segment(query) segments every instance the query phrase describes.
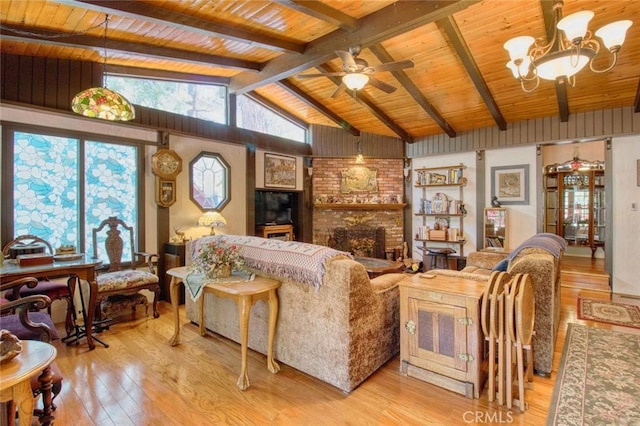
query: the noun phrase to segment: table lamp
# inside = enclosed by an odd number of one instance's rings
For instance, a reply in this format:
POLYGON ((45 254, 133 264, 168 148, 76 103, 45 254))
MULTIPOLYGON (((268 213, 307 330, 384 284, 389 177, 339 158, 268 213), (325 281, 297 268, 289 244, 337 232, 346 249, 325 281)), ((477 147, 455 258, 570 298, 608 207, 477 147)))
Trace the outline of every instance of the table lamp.
POLYGON ((227 224, 226 220, 219 212, 215 211, 208 211, 201 216, 198 220, 198 226, 206 226, 211 228, 210 235, 215 235, 215 228, 218 227, 223 226, 227 224))

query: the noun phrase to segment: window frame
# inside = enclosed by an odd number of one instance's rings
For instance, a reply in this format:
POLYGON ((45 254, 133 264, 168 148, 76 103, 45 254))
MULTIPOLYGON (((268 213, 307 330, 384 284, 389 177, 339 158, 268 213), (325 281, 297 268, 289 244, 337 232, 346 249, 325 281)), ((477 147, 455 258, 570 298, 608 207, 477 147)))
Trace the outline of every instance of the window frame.
POLYGON ((309 125, 302 120, 277 106, 261 96, 254 93, 247 93, 235 97, 234 111, 236 116, 234 122, 236 128, 249 131, 268 135, 288 140, 289 141, 302 144, 309 144, 309 125), (253 102, 280 117, 284 120, 300 128, 304 131, 304 140, 302 141, 291 139, 272 133, 265 133, 261 131, 238 126, 238 118, 240 111, 239 103, 238 101, 242 96, 246 97, 248 101, 253 102))
MULTIPOLYGON (((85 132, 2 121, 0 124, 2 128, 2 170, 0 175, 2 180, 1 189, 1 206, 0 215, 2 219, 0 238, 2 246, 14 239, 15 225, 13 220, 14 214, 13 206, 14 194, 14 163, 13 165, 15 137, 16 132, 40 134, 49 136, 76 139, 80 141, 78 164, 80 169, 79 176, 80 189, 78 203, 78 208, 82 213, 86 209, 84 197, 85 172, 84 149, 85 142, 100 142, 123 145, 137 146, 137 157, 136 161, 137 171, 136 175, 138 204, 137 209, 137 228, 135 238, 138 251, 145 251, 145 183, 145 159, 146 145, 154 145, 144 141, 122 137, 116 137, 95 133, 85 132)), ((92 242, 84 242, 85 230, 85 221, 83 216, 78 228, 80 244, 76 251, 86 254, 92 242)))

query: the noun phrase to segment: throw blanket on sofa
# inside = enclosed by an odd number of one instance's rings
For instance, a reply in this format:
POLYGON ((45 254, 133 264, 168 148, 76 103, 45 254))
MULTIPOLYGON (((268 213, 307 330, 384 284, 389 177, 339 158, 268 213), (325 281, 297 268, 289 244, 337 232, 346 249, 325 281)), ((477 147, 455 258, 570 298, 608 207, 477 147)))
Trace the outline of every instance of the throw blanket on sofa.
POLYGON ((247 267, 254 269, 258 269, 267 273, 280 276, 311 285, 318 289, 320 288, 325 270, 325 263, 328 259, 340 256, 352 258, 351 254, 323 246, 306 243, 250 236, 222 235, 204 237, 196 240, 192 245, 192 254, 196 252, 198 246, 216 239, 222 239, 231 244, 241 246, 241 254, 247 267))
POLYGON ((527 248, 540 248, 546 250, 555 257, 559 258, 561 254, 567 247, 567 243, 565 239, 557 235, 549 233, 539 233, 526 240, 511 252, 507 259, 510 261, 516 257, 521 250, 527 248))

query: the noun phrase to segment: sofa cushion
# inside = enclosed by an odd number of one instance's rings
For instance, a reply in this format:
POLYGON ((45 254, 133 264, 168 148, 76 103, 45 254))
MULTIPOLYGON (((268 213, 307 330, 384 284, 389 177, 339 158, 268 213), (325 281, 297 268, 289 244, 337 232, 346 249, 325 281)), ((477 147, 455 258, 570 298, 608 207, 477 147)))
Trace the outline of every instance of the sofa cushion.
POLYGON ((373 291, 377 294, 390 290, 398 286, 399 282, 404 279, 404 275, 400 273, 390 273, 388 274, 384 274, 370 280, 373 291))

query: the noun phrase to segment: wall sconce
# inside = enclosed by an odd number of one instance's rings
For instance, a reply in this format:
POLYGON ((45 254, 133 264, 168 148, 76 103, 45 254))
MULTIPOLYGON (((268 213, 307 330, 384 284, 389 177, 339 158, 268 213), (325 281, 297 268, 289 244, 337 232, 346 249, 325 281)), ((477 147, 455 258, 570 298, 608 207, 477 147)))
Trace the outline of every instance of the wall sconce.
POLYGON ((411 160, 409 159, 405 159, 404 161, 403 174, 406 182, 410 182, 411 164, 411 160))
POLYGON ((309 167, 307 168, 308 172, 308 175, 311 177, 313 174, 313 167, 309 167))
POLYGON ((357 153, 355 161, 356 164, 363 164, 365 163, 362 152, 362 141, 360 140, 358 140, 357 145, 357 153))

